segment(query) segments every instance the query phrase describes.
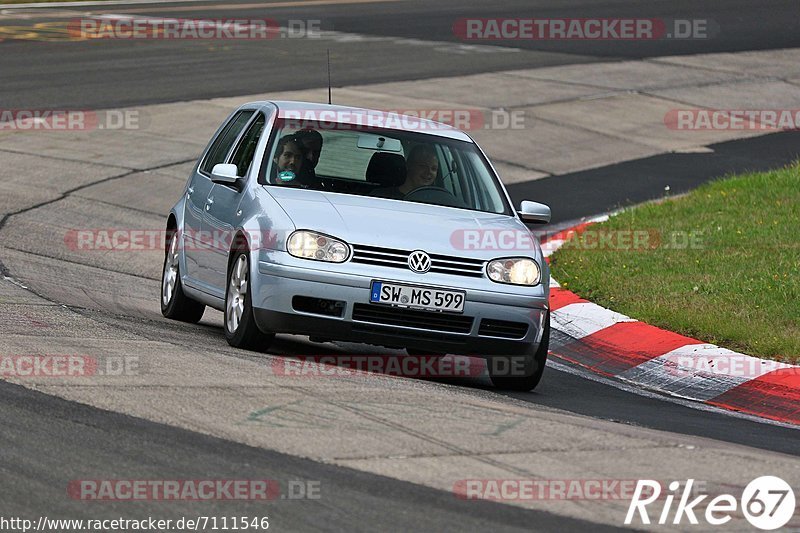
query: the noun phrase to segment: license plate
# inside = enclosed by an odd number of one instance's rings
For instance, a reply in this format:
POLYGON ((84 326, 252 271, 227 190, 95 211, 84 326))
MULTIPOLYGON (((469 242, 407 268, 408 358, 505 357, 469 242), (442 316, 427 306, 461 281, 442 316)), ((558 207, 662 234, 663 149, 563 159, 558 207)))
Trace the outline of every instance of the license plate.
POLYGON ((463 313, 465 298, 465 291, 458 291, 400 284, 378 281, 373 281, 371 286, 370 303, 385 304, 425 310, 454 312, 463 313))

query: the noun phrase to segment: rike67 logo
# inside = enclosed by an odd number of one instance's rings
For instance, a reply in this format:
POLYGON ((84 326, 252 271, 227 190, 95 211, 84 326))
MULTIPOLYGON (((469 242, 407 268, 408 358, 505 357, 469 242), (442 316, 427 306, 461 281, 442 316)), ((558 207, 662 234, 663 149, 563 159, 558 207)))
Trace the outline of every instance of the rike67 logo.
POLYGON ((662 494, 663 490, 661 484, 654 480, 638 480, 624 523, 629 526, 634 523, 637 516, 641 524, 651 525, 650 511, 656 511, 652 521, 660 525, 672 524, 677 525, 683 524, 685 519, 690 525, 699 525, 698 514, 709 525, 718 526, 726 524, 731 521, 734 515, 741 513, 753 527, 762 530, 776 530, 786 525, 793 517, 796 504, 795 495, 790 485, 780 478, 773 476, 762 476, 750 482, 744 489, 739 500, 733 494, 720 494, 707 501, 709 494, 702 494, 693 498, 694 479, 688 479, 679 495, 682 484, 677 481, 671 482, 668 487, 669 492, 662 494), (647 507, 657 502, 664 501, 659 513, 657 509, 647 507), (701 504, 705 505, 705 511, 701 513, 701 504))

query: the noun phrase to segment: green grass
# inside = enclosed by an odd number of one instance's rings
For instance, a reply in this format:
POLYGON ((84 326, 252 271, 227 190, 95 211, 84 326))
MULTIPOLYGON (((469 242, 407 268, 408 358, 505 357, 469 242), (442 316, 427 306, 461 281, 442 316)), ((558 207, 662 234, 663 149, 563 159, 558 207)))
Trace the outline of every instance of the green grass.
POLYGON ((751 355, 796 363, 800 362, 800 162, 781 170, 740 175, 709 183, 684 196, 631 208, 601 224, 590 226, 591 232, 570 241, 551 258, 552 276, 566 288, 589 300, 647 323, 751 355), (628 236, 630 230, 648 231, 648 245, 622 246, 614 243, 600 247, 591 247, 599 235, 628 236))

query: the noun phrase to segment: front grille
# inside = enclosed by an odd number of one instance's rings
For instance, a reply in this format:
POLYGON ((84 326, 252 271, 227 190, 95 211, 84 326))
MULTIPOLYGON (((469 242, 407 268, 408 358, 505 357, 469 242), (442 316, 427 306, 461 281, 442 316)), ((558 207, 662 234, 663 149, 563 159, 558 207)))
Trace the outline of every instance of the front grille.
MULTIPOLYGON (((405 269, 410 270, 408 264, 408 257, 411 251, 362 245, 353 245, 353 255, 351 261, 357 263, 405 269)), ((429 272, 475 277, 482 277, 485 263, 483 260, 456 257, 436 254, 429 254, 431 259, 431 267, 429 272)))
POLYGON ((479 335, 484 336, 498 337, 516 339, 523 338, 527 333, 529 327, 527 323, 514 322, 489 319, 482 319, 479 328, 479 335))
POLYGON ((353 307, 352 320, 392 326, 402 326, 451 333, 460 333, 465 334, 471 332, 473 317, 445 313, 424 311, 370 304, 356 303, 353 307))

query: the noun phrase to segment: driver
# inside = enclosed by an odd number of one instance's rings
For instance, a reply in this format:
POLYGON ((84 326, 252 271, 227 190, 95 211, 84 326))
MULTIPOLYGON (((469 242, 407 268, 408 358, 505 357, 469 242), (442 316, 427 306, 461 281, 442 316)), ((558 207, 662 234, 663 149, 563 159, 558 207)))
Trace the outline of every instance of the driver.
POLYGON ((429 145, 425 144, 421 144, 414 147, 411 151, 406 161, 407 169, 407 176, 405 182, 397 188, 403 195, 407 194, 413 190, 422 187, 433 185, 438 173, 438 160, 435 150, 429 145))
POLYGON ((376 196, 395 199, 401 199, 410 192, 421 187, 432 186, 436 179, 439 165, 435 150, 431 145, 425 144, 419 144, 411 150, 406 160, 407 171, 405 180, 400 186, 376 190, 372 193, 376 196))

